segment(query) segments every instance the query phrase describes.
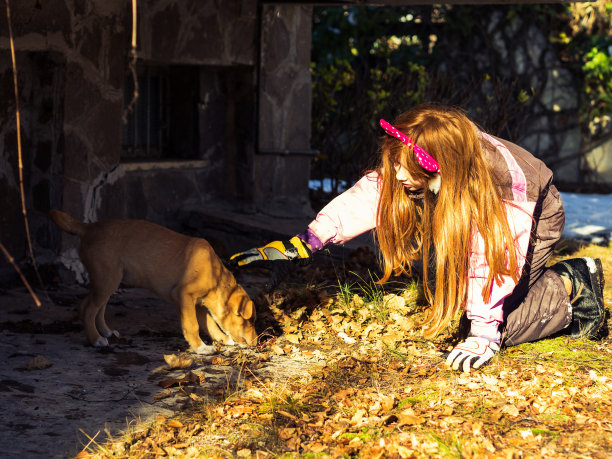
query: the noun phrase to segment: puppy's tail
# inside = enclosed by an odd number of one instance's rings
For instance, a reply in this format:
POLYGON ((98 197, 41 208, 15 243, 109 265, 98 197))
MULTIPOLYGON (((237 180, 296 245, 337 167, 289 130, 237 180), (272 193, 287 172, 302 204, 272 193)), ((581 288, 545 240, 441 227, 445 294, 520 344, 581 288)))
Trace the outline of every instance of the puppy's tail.
POLYGON ((62 230, 74 235, 81 237, 85 234, 88 224, 80 221, 61 211, 57 210, 50 210, 49 215, 52 221, 62 230))

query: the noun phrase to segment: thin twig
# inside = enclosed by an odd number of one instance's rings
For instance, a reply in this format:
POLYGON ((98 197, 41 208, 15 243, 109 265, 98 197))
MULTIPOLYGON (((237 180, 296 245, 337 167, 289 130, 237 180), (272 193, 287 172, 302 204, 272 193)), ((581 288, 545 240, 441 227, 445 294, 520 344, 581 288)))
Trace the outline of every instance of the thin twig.
POLYGON ((122 116, 124 124, 127 124, 127 116, 132 110, 139 96, 139 87, 136 67, 137 57, 137 0, 132 0, 132 33, 130 55, 130 61, 129 68, 132 75, 134 89, 132 99, 124 111, 122 116))
MULTIPOLYGON (((18 155, 18 160, 19 182, 22 211, 24 222, 28 247, 31 260, 40 285, 44 290, 44 285, 40 275, 34 253, 29 226, 26 205, 23 172, 21 132, 18 81, 18 75, 15 54, 15 48, 12 29, 9 0, 5 0, 8 27, 10 43, 12 64, 14 88, 16 115, 16 131, 18 155)), ((35 298, 37 305, 40 306, 40 302, 35 298)), ((25 282, 25 278, 22 275, 22 278, 25 282)))
POLYGON ((99 431, 92 437, 91 437, 85 432, 81 429, 80 430, 89 440, 88 444, 83 447, 83 450, 87 450, 92 443, 95 443, 95 438, 99 435, 100 431, 99 431))
POLYGON ((4 255, 7 259, 13 266, 15 270, 16 270, 27 289, 38 307, 40 307, 41 303, 37 296, 33 290, 14 259, 10 254, 2 243, 0 243, 0 251, 2 251, 4 255))
POLYGON ((84 447, 83 451, 86 451, 87 447, 88 449, 93 442, 102 452, 108 456, 112 455, 110 451, 102 446, 102 445, 98 444, 95 440, 100 433, 100 431, 99 431, 92 437, 85 432, 84 430, 80 429, 79 429, 81 433, 87 437, 90 440, 88 444, 84 447))

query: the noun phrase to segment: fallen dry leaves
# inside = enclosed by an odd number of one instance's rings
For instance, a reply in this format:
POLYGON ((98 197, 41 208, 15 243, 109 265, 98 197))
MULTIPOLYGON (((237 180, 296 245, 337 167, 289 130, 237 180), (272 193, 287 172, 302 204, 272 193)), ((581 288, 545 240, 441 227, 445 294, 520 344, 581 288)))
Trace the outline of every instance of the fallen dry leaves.
POLYGON ((195 373, 190 371, 180 377, 165 379, 159 382, 160 386, 165 389, 175 386, 179 386, 189 384, 201 384, 205 379, 205 375, 202 373, 195 373))
MULTIPOLYGON (((261 315, 267 329, 277 328, 257 350, 238 350, 213 358, 212 364, 239 368, 242 379, 231 390, 213 391, 205 395, 184 389, 205 384, 205 364, 178 377, 164 379, 161 385, 168 390, 179 387, 191 404, 181 416, 169 419, 164 416, 98 448, 90 448, 90 457, 151 457, 155 456, 231 458, 306 457, 387 457, 404 458, 437 457, 609 457, 612 450, 612 341, 584 342, 561 337, 506 349, 480 372, 455 373, 444 365, 442 355, 452 344, 452 331, 434 341, 424 341, 415 325, 422 317, 416 288, 388 292, 339 287, 320 288, 308 277, 307 287, 283 287, 267 299, 268 307, 261 315), (281 378, 261 377, 258 371, 276 362, 309 361, 308 371, 281 378)), ((321 277, 330 276, 319 267, 305 267, 297 275, 321 277)), ((186 369, 184 357, 165 359, 171 369, 186 369)))
POLYGON ((37 355, 30 360, 24 369, 30 371, 35 370, 40 370, 48 368, 53 365, 47 358, 41 355, 37 355))
POLYGON ((169 369, 188 368, 192 366, 195 360, 184 355, 168 354, 170 355, 163 355, 164 359, 167 364, 169 369))

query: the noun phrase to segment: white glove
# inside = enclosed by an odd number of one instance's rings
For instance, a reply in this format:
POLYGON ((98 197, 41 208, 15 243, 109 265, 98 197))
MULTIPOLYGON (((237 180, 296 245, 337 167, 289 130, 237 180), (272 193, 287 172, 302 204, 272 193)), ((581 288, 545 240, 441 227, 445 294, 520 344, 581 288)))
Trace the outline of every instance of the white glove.
POLYGON ((469 372, 471 367, 476 369, 491 360, 500 349, 499 344, 487 338, 474 336, 470 336, 463 342, 459 344, 451 351, 446 360, 446 364, 452 367, 453 370, 458 370, 461 364, 464 372, 469 372))

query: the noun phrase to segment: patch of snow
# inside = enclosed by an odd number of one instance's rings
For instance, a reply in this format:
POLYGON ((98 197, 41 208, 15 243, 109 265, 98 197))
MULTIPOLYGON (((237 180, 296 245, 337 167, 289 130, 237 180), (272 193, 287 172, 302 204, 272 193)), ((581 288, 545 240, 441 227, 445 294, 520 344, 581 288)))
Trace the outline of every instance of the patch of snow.
POLYGON ((591 239, 595 242, 600 242, 606 240, 610 241, 610 236, 612 232, 612 194, 587 194, 562 192, 561 195, 566 214, 566 222, 564 232, 564 236, 570 239, 591 239))

